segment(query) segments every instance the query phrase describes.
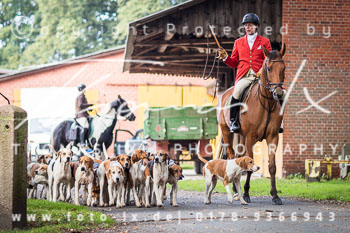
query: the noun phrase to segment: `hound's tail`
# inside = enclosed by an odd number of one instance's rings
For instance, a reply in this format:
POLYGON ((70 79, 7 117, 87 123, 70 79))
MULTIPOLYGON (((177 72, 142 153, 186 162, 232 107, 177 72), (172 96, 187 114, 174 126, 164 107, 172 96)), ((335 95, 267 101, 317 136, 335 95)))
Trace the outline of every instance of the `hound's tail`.
POLYGON ((32 163, 32 159, 31 156, 32 158, 31 152, 29 149, 28 162, 28 164, 32 163))
POLYGON ((205 165, 208 161, 205 159, 198 153, 197 155, 200 161, 201 160, 205 165))

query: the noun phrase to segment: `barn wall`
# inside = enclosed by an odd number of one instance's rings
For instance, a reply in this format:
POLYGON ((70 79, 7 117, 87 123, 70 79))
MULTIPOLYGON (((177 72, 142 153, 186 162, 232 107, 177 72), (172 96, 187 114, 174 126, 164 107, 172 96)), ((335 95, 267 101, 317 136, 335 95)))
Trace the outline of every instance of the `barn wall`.
POLYGON ((283 164, 286 174, 299 172, 304 173, 304 160, 308 158, 322 158, 326 155, 330 155, 335 159, 340 155, 343 144, 350 143, 350 37, 350 2, 346 0, 283 0, 283 14, 282 26, 288 26, 288 31, 283 38, 288 47, 285 58, 287 69, 286 68, 287 88, 291 86, 292 81, 303 59, 306 59, 306 64, 295 85, 288 100, 284 121, 285 130, 284 137, 284 159, 283 164), (310 105, 304 92, 304 87, 315 102, 320 100, 335 91, 334 95, 318 104, 328 110, 329 114, 325 113, 314 107, 298 114, 302 110, 310 105), (336 149, 333 154, 332 145, 336 149), (330 29, 331 35, 326 35, 330 29), (314 35, 311 31, 314 26, 314 35), (308 23, 310 32, 308 35, 308 23))

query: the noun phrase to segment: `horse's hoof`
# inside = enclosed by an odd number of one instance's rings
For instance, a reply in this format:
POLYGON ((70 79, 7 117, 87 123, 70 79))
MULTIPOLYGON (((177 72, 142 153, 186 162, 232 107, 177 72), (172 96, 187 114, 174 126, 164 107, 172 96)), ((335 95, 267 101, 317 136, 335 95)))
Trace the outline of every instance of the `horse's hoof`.
POLYGON ((273 197, 273 199, 272 200, 275 205, 282 205, 282 202, 280 198, 278 197, 273 197))
POLYGON ((243 198, 247 203, 251 203, 251 200, 249 195, 247 196, 243 196, 243 198))

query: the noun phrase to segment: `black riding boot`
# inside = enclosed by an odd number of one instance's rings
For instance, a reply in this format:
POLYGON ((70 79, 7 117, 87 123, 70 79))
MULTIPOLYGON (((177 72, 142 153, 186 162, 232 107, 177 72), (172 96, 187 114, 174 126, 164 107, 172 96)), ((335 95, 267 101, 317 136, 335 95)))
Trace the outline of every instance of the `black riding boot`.
POLYGON ((86 143, 86 137, 87 129, 83 128, 81 128, 80 131, 80 143, 82 147, 85 147, 86 146, 85 141, 86 143))
MULTIPOLYGON (((280 127, 279 132, 279 133, 283 133, 284 132, 283 125, 283 119, 280 127)), ((279 100, 281 107, 283 104, 283 100, 279 100)))
POLYGON ((241 105, 237 105, 233 106, 233 105, 238 103, 240 101, 238 100, 237 100, 233 97, 232 97, 230 105, 231 105, 230 110, 230 132, 236 132, 236 133, 240 131, 240 127, 239 122, 237 118, 237 113, 239 112, 240 106, 241 105))

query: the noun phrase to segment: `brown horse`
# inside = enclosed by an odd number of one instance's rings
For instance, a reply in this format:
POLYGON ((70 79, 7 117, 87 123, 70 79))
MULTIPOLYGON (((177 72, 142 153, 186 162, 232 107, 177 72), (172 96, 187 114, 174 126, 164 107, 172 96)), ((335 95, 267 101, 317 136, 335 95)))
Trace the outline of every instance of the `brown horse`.
MULTIPOLYGON (((236 143, 241 143, 245 145, 245 152, 253 159, 253 147, 256 142, 266 139, 269 150, 269 171, 271 178, 271 188, 270 193, 273 197, 272 201, 276 204, 281 205, 282 201, 277 194, 275 179, 276 170, 275 155, 279 139, 278 135, 282 120, 283 115, 280 115, 281 106, 279 101, 283 96, 283 91, 282 87, 284 82, 285 65, 282 58, 287 47, 283 43, 281 51, 274 50, 270 52, 263 46, 263 51, 266 58, 263 64, 259 82, 254 85, 246 102, 244 103, 247 108, 245 112, 241 111, 241 131, 237 137, 236 143)), ((233 86, 230 89, 226 90, 220 99, 218 107, 218 120, 222 133, 224 142, 227 146, 227 154, 229 159, 235 158, 235 151, 233 147, 233 133, 230 133, 229 126, 229 109, 224 107, 232 94, 233 86)), ((249 192, 251 172, 248 172, 246 182, 244 188, 244 200, 250 202, 249 192)), ((236 191, 236 187, 232 188, 236 191)))

